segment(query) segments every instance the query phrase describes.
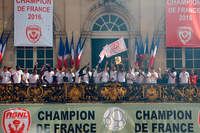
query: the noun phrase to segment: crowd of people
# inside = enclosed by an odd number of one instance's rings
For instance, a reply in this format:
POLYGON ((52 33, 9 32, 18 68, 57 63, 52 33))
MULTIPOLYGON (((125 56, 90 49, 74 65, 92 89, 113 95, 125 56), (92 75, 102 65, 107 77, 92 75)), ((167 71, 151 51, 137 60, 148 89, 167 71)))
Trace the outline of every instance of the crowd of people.
POLYGON ((185 68, 182 69, 182 72, 179 73, 173 68, 162 73, 161 68, 158 68, 157 72, 155 69, 148 70, 144 70, 140 68, 136 68, 130 67, 128 71, 126 71, 123 65, 116 65, 112 64, 109 68, 108 66, 108 62, 106 62, 104 69, 101 69, 98 64, 93 70, 90 70, 89 64, 77 70, 74 69, 74 68, 66 70, 63 66, 63 68, 59 68, 52 70, 52 68, 47 64, 42 67, 39 74, 37 72, 37 63, 35 64, 34 69, 33 68, 31 75, 26 67, 23 72, 20 67, 21 66, 16 66, 16 70, 12 70, 12 67, 10 67, 4 66, 1 75, 1 83, 4 84, 8 84, 12 83, 17 84, 21 83, 28 84, 34 84, 38 83, 47 84, 51 84, 74 83, 87 83, 85 84, 93 83, 97 84, 102 83, 115 82, 131 84, 153 84, 160 83, 177 84, 177 80, 180 84, 197 84, 198 79, 198 75, 196 75, 192 69, 191 73, 187 72, 185 68))

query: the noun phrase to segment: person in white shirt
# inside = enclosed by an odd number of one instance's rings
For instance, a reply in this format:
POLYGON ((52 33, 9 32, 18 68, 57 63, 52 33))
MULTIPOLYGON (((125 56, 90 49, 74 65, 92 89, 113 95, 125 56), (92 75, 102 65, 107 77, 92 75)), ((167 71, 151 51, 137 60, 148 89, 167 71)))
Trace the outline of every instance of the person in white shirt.
POLYGON ((117 72, 115 66, 112 66, 112 70, 110 72, 110 81, 112 82, 116 82, 117 80, 117 72))
POLYGON ((141 69, 140 68, 138 72, 135 72, 136 76, 136 83, 140 84, 145 83, 145 77, 146 79, 145 72, 141 69))
POLYGON ((8 65, 8 70, 12 75, 13 68, 9 66, 8 65))
POLYGON ((94 82, 94 83, 99 84, 101 80, 101 77, 102 73, 99 66, 98 68, 96 68, 93 74, 94 82))
POLYGON ((75 78, 75 74, 73 73, 73 69, 70 69, 66 74, 67 80, 68 78, 68 83, 73 83, 75 78))
POLYGON ((176 83, 176 79, 177 73, 175 69, 176 68, 172 68, 168 74, 169 76, 168 80, 168 84, 175 84, 176 83))
POLYGON ((123 66, 118 73, 118 77, 117 75, 118 79, 118 81, 121 83, 125 83, 126 81, 126 75, 125 68, 123 66))
POLYGON ((136 80, 135 75, 132 71, 132 69, 129 69, 129 71, 126 75, 126 78, 127 84, 134 84, 132 83, 136 80))
POLYGON ((88 84, 89 84, 89 80, 92 75, 91 71, 90 73, 90 69, 91 68, 87 67, 86 72, 87 73, 83 75, 83 79, 82 82, 88 84))
POLYGON ((79 73, 80 71, 80 69, 76 71, 75 76, 75 83, 79 83, 77 84, 81 83, 81 77, 79 73))
POLYGON ((102 72, 102 76, 101 81, 103 83, 107 83, 109 80, 109 72, 108 74, 107 70, 105 70, 102 72))
POLYGON ((16 66, 16 70, 12 72, 13 83, 16 84, 22 83, 21 82, 23 79, 23 73, 20 67, 21 66, 16 66))
POLYGON ((53 70, 52 72, 50 67, 47 67, 47 71, 45 71, 42 77, 43 81, 49 84, 52 84, 53 82, 54 71, 53 70))
POLYGON ((109 80, 109 72, 108 74, 109 68, 107 67, 108 63, 107 61, 105 67, 105 68, 103 72, 102 73, 101 83, 107 83, 109 80))
POLYGON ((24 75, 23 73, 24 80, 22 81, 26 84, 30 83, 29 82, 30 75, 27 68, 24 69, 24 75))
POLYGON ((190 79, 188 78, 190 77, 188 72, 187 72, 185 68, 183 68, 181 73, 179 74, 180 84, 188 84, 190 79))
POLYGON ((159 67, 157 71, 158 75, 157 83, 162 83, 162 69, 159 67))
POLYGON ((56 80, 58 84, 62 84, 63 83, 63 79, 65 75, 64 70, 65 72, 64 68, 60 68, 59 70, 57 67, 57 71, 55 75, 56 76, 56 80))
POLYGON ((145 83, 150 84, 152 83, 152 79, 151 76, 152 76, 151 72, 147 71, 146 74, 145 83))
POLYGON ((31 84, 34 84, 39 82, 39 75, 37 74, 37 70, 33 70, 33 72, 30 76, 29 80, 31 84))
POLYGON ((11 74, 8 70, 7 66, 4 66, 3 71, 1 74, 1 79, 3 84, 7 84, 11 83, 11 74))
POLYGON ((156 84, 157 83, 158 75, 158 73, 154 70, 156 69, 152 69, 151 76, 151 83, 156 84))

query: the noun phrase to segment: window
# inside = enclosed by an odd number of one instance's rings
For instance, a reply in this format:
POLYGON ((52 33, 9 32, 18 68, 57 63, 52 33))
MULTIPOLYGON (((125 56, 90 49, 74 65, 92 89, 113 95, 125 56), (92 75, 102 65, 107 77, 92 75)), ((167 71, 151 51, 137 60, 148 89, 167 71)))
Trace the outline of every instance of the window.
POLYGON ((166 52, 167 52, 166 54, 167 58, 166 62, 167 60, 166 65, 167 63, 167 68, 169 68, 169 69, 173 67, 177 69, 177 70, 181 70, 182 68, 182 48, 166 48, 166 52))
POLYGON ((40 48, 26 47, 18 47, 16 53, 16 58, 17 56, 16 62, 17 62, 16 64, 20 66, 22 69, 23 70, 24 68, 28 68, 30 72, 32 71, 34 66, 34 62, 38 61, 38 73, 39 71, 45 63, 46 64, 50 64, 51 67, 53 67, 53 48, 42 48, 44 47, 40 48), (36 57, 33 56, 36 55, 36 57))
POLYGON ((124 19, 122 19, 119 17, 115 15, 109 14, 111 15, 105 15, 101 17, 97 20, 93 26, 92 30, 95 31, 127 31, 127 27, 123 20, 124 19))
POLYGON ((192 69, 193 69, 198 73, 199 73, 198 68, 200 68, 200 48, 185 48, 185 65, 186 69, 190 71, 192 69))
POLYGON ((40 70, 44 64, 50 64, 51 67, 53 67, 53 48, 37 48, 37 58, 38 66, 38 70, 40 70))
POLYGON ((20 66, 22 70, 23 69, 25 68, 32 69, 33 67, 33 48, 31 47, 18 47, 17 50, 17 57, 16 55, 17 59, 17 63, 16 64, 20 66))

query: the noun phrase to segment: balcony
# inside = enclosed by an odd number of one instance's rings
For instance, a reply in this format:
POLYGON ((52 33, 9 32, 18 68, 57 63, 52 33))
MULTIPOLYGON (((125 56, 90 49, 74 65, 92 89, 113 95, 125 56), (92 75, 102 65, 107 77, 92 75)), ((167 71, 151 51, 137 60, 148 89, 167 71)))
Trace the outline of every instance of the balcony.
POLYGON ((30 85, 22 84, 0 84, 0 103, 89 103, 87 102, 94 103, 134 103, 138 102, 143 103, 149 102, 162 103, 162 102, 169 103, 200 103, 200 94, 199 85, 180 85, 158 84, 144 84, 140 85, 136 84, 130 85, 131 84, 109 83, 104 84, 51 84, 47 85, 41 84, 28 84, 30 85))

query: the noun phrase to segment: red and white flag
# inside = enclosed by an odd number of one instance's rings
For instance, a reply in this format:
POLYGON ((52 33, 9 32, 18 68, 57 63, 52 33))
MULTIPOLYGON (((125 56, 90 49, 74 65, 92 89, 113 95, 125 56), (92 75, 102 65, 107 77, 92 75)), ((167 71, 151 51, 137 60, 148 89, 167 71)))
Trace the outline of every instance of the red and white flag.
POLYGON ((110 44, 105 46, 101 52, 99 56, 100 56, 100 60, 99 63, 101 63, 106 55, 107 59, 108 58, 114 55, 118 54, 127 50, 126 45, 123 38, 120 38, 120 39, 110 44))
POLYGON ((110 57, 114 55, 118 54, 127 50, 126 45, 123 38, 120 38, 120 39, 110 44, 106 47, 106 57, 110 57))

